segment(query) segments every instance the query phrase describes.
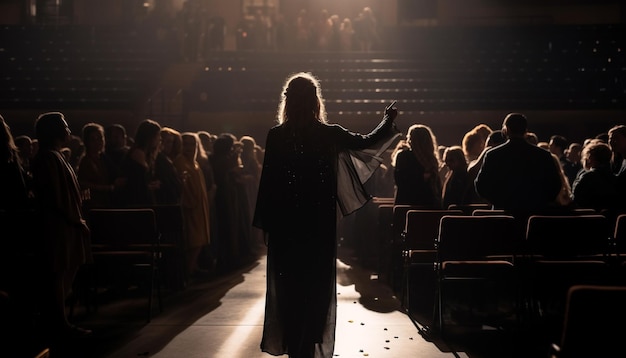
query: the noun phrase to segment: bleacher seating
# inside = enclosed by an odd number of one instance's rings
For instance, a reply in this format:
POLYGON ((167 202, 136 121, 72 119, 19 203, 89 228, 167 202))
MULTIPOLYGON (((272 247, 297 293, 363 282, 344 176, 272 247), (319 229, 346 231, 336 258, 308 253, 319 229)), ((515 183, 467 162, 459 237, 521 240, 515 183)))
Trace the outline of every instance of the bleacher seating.
POLYGON ((0 27, 0 76, 4 84, 0 90, 0 109, 39 109, 52 108, 75 109, 123 109, 136 108, 138 103, 149 95, 163 70, 170 48, 167 44, 158 42, 151 34, 122 28, 71 25, 61 26, 28 26, 7 25, 0 27))
POLYGON ((206 60, 204 72, 198 76, 191 90, 190 107, 200 110, 220 111, 227 110, 273 111, 278 101, 277 89, 292 71, 311 71, 322 80, 328 111, 336 113, 378 111, 381 105, 395 98, 404 111, 445 110, 497 110, 514 108, 532 110, 619 109, 625 106, 626 63, 623 50, 626 40, 618 35, 623 28, 618 25, 598 26, 533 26, 508 28, 468 27, 398 28, 387 32, 385 36, 396 38, 393 45, 383 51, 368 53, 300 52, 254 52, 218 53, 206 60))

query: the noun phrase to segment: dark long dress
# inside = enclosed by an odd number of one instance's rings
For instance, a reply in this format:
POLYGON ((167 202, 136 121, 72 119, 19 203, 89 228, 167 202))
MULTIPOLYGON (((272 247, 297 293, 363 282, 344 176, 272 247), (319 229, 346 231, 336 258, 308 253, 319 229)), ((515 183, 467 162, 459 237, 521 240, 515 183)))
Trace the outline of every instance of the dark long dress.
POLYGON ((389 120, 383 120, 376 129, 367 135, 352 133, 337 125, 328 125, 318 122, 312 122, 297 128, 289 121, 270 130, 267 137, 265 155, 253 225, 262 229, 268 234, 267 285, 264 330, 261 346, 261 350, 274 355, 295 354, 305 347, 314 345, 315 357, 331 357, 333 353, 336 315, 336 263, 337 177, 338 153, 345 149, 362 149, 377 143, 389 133, 393 122, 389 120))

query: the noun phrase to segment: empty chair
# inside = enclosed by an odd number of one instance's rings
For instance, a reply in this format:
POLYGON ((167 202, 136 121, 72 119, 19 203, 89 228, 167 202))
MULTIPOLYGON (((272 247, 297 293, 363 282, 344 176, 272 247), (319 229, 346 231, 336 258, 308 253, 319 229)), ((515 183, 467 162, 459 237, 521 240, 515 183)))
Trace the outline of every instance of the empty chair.
POLYGON ((159 311, 161 309, 161 295, 159 273, 159 233, 156 222, 154 209, 93 209, 88 212, 88 217, 91 234, 92 248, 96 281, 94 285, 99 285, 105 276, 111 284, 124 285, 136 284, 140 288, 144 288, 147 292, 148 309, 147 320, 151 320, 153 308, 153 296, 157 294, 159 311))
POLYGON ((462 215, 461 210, 433 210, 421 209, 419 210, 410 210, 406 212, 405 228, 402 234, 402 253, 404 266, 403 277, 403 291, 402 300, 406 310, 412 318, 419 316, 423 320, 431 320, 433 313, 435 288, 436 284, 435 265, 437 254, 435 246, 438 236, 440 219, 446 215, 462 215))
POLYGON ((611 272, 608 258, 609 250, 609 236, 606 218, 603 215, 587 215, 546 216, 540 215, 529 216, 526 234, 525 285, 534 318, 541 318, 541 324, 546 327, 562 316, 567 292, 570 287, 577 284, 599 284, 611 282, 611 272))
POLYGON ((562 329, 557 341, 551 345, 552 358, 581 358, 596 357, 611 358, 624 357, 623 337, 626 336, 626 329, 623 324, 626 319, 626 286, 584 285, 574 285, 568 291, 562 329))
POLYGON ((155 213, 155 217, 160 237, 158 249, 159 253, 159 263, 163 279, 168 286, 175 289, 181 289, 185 287, 187 278, 185 272, 184 243, 184 234, 183 213, 180 205, 159 205, 151 207, 155 213))
MULTIPOLYGON (((520 233, 513 217, 506 215, 478 216, 455 215, 446 215, 441 218, 437 243, 437 296, 436 309, 438 329, 444 334, 446 321, 452 319, 452 310, 447 310, 447 306, 454 297, 456 306, 470 317, 482 306, 482 314, 485 319, 493 320, 501 316, 498 306, 511 308, 506 314, 514 313, 517 319, 518 290, 515 260, 520 240, 520 233)), ((472 321, 470 318, 470 323, 484 323, 481 319, 472 321)), ((504 325, 506 317, 501 317, 499 324, 504 325)))
POLYGON ((410 210, 422 209, 425 207, 414 205, 401 205, 395 204, 393 208, 391 227, 391 240, 388 253, 386 253, 390 259, 388 270, 389 274, 389 282, 396 293, 402 290, 402 275, 404 263, 403 260, 403 242, 402 235, 405 229, 406 219, 406 213, 410 210))

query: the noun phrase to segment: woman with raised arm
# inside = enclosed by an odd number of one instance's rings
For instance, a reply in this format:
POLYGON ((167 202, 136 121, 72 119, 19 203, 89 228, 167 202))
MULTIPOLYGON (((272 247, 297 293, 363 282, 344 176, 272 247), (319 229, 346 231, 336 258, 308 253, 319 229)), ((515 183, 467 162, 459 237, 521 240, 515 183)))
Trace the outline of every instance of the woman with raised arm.
MULTIPOLYGON (((336 313, 336 229, 340 199, 343 189, 338 190, 338 164, 340 151, 360 150, 379 145, 394 134, 393 123, 398 111, 391 106, 386 108, 383 119, 373 131, 366 135, 351 132, 339 125, 327 123, 324 102, 319 81, 312 74, 301 72, 288 77, 284 85, 278 110, 278 125, 270 129, 267 137, 265 154, 253 224, 264 231, 268 247, 267 266, 267 287, 264 328, 261 349, 273 355, 288 354, 290 358, 333 357, 336 313)), ((355 185, 356 191, 361 184, 350 181, 347 185, 355 185)))

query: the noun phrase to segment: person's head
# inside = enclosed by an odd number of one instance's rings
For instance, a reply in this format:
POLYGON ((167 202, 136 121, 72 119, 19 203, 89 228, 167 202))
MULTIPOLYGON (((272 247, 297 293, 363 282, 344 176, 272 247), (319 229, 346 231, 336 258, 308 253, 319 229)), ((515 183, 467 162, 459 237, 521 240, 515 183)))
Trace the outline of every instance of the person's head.
POLYGON ((455 171, 462 171, 467 170, 467 163, 465 155, 462 147, 458 146, 452 146, 445 149, 443 156, 443 160, 446 165, 450 170, 455 171))
POLYGON ((229 135, 222 135, 224 134, 218 136, 213 145, 214 152, 213 152, 216 157, 225 157, 231 155, 234 151, 234 145, 235 141, 233 137, 229 135))
POLYGON ((255 156, 255 152, 256 142, 254 138, 250 136, 242 136, 239 141, 240 142, 242 143, 242 155, 253 157, 255 156))
POLYGON ((181 153, 182 149, 182 144, 181 133, 173 128, 167 127, 162 127, 160 131, 161 141, 161 150, 169 159, 173 160, 181 153))
POLYGON ((465 134, 462 141, 462 149, 465 155, 468 160, 472 160, 477 158, 481 153, 484 149, 487 136, 483 135, 479 130, 473 129, 465 134))
POLYGON ((618 125, 611 128, 608 133, 609 139, 608 137, 608 142, 612 151, 620 155, 626 159, 626 125, 618 125))
POLYGON ((524 136, 525 140, 529 143, 534 145, 538 145, 539 143, 539 139, 536 133, 531 132, 527 132, 524 136))
POLYGON ((82 140, 84 144, 86 153, 101 153, 104 149, 105 145, 104 128, 100 124, 91 122, 84 125, 82 129, 82 140))
POLYGON ((290 121, 293 123, 302 123, 312 121, 318 121, 326 123, 326 114, 324 102, 321 92, 321 88, 318 79, 310 73, 306 72, 299 72, 289 77, 286 81, 282 90, 277 119, 280 124, 290 121))
POLYGON ((568 145, 567 139, 563 136, 559 135, 552 135, 550 138, 549 142, 550 152, 560 157, 564 154, 564 152, 568 145))
POLYGON ((38 117, 35 123, 35 131, 38 141, 40 150, 41 149, 47 150, 54 149, 60 150, 63 146, 67 145, 71 135, 71 132, 65 120, 64 115, 60 112, 47 112, 38 116, 38 117))
POLYGON ((408 128, 407 137, 407 142, 412 151, 414 152, 418 159, 418 160, 424 167, 427 171, 438 170, 440 160, 439 157, 438 147, 436 139, 430 128, 427 126, 419 124, 415 124, 408 128))
POLYGON ((504 118, 502 130, 507 138, 523 138, 527 131, 527 119, 523 114, 519 113, 510 113, 504 118))
POLYGON ((198 150, 199 144, 200 146, 199 140, 196 133, 192 132, 184 132, 181 134, 182 142, 182 155, 190 160, 195 161, 197 158, 198 150))
POLYGON ((201 144, 204 149, 207 153, 211 153, 213 150, 213 143, 214 139, 211 134, 207 131, 198 131, 197 133, 201 144))
POLYGON ((19 151, 19 154, 22 159, 25 160, 32 158, 34 153, 33 150, 33 140, 27 135, 20 135, 16 137, 15 136, 14 141, 15 145, 19 151))
POLYGON ((160 145, 160 136, 161 126, 157 122, 150 119, 144 119, 139 125, 136 131, 134 138, 134 146, 143 150, 147 153, 156 153, 160 145))
POLYGON ((506 142, 506 138, 501 130, 495 130, 491 132, 487 138, 485 146, 488 147, 493 147, 497 146, 506 142))
POLYGON ((573 163, 579 163, 581 159, 582 145, 579 143, 574 142, 570 144, 566 152, 566 158, 568 162, 573 163))
POLYGON ((583 149, 581 155, 584 169, 605 168, 609 168, 611 164, 612 154, 611 148, 605 143, 599 140, 594 140, 583 149))
POLYGON ((127 135, 126 130, 124 126, 120 124, 112 124, 105 129, 105 145, 107 149, 114 150, 123 148, 127 146, 127 135))

